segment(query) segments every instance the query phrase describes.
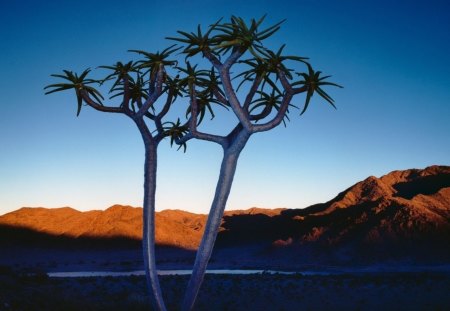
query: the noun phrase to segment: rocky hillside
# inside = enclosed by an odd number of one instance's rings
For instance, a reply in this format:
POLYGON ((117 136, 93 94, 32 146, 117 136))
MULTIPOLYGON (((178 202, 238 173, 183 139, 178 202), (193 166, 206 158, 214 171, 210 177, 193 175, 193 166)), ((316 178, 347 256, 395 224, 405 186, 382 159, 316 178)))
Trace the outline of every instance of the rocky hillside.
MULTIPOLYGON (((138 240, 142 238, 142 208, 118 205, 114 205, 104 211, 98 210, 83 212, 67 207, 51 209, 45 208, 22 208, 16 211, 0 216, 0 225, 29 229, 41 233, 72 238, 122 238, 138 240)), ((207 215, 197 214, 179 210, 166 210, 156 213, 156 240, 159 245, 180 247, 187 249, 196 249, 200 242, 207 215)), ((227 211, 226 215, 250 215, 262 213, 269 215, 279 214, 282 209, 268 209, 253 208, 246 210, 227 211)))
POLYGON ((311 206, 305 209, 291 209, 281 211, 279 215, 268 216, 261 213, 253 216, 245 215, 226 216, 222 225, 223 229, 219 242, 224 246, 261 243, 271 241, 272 248, 281 251, 298 251, 303 257, 309 254, 314 258, 327 257, 342 260, 358 258, 364 260, 381 258, 385 259, 401 257, 405 259, 432 257, 450 260, 450 166, 432 166, 422 170, 414 169, 402 171, 395 171, 379 178, 371 176, 340 193, 337 197, 328 202, 311 206))
MULTIPOLYGON (((142 208, 128 206, 114 205, 104 211, 98 210, 82 212, 67 207, 54 209, 40 208, 22 208, 16 211, 0 216, 0 224, 31 229, 42 233, 73 238, 125 238, 138 240, 142 238, 142 208)), ((175 246, 190 249, 196 248, 200 240, 206 216, 177 210, 166 210, 156 214, 156 233, 158 244, 162 245, 175 246)))

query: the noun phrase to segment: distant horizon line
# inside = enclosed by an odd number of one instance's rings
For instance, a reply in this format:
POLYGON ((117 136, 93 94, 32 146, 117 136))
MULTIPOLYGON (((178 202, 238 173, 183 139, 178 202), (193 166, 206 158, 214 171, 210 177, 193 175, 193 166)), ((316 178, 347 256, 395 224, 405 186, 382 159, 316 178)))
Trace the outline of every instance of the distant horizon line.
MULTIPOLYGON (((66 209, 70 209, 81 213, 85 212, 96 211, 106 211, 113 208, 118 207, 122 207, 138 209, 142 209, 142 206, 136 206, 125 204, 115 204, 103 209, 98 209, 80 210, 76 208, 69 206, 53 207, 35 206, 24 206, 11 211, 5 213, 0 216, 6 215, 6 214, 24 209, 45 209, 49 210, 66 209)), ((234 212, 254 210, 270 210, 275 211, 279 210, 296 209, 304 209, 302 208, 275 207, 270 208, 254 206, 251 207, 242 209, 243 208, 231 209, 226 209, 225 212, 234 212)), ((206 215, 209 213, 204 213, 192 212, 188 210, 184 209, 175 208, 175 209, 168 208, 160 210, 156 211, 156 213, 167 211, 179 211, 186 212, 194 214, 202 215, 206 215)))

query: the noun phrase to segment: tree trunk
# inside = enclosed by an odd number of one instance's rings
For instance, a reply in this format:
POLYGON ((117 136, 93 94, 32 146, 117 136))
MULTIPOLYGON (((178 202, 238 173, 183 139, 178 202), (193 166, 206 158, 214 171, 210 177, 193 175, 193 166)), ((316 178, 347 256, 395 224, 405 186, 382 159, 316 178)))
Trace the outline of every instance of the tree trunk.
POLYGON ((166 311, 166 308, 163 299, 158 277, 156 268, 155 249, 155 202, 157 166, 157 145, 153 142, 145 141, 144 138, 145 148, 144 181, 143 223, 143 253, 145 272, 148 285, 151 291, 150 295, 154 309, 161 311, 166 311))
MULTIPOLYGON (((201 243, 197 252, 192 274, 188 284, 183 303, 182 308, 185 311, 192 310, 206 271, 207 265, 211 256, 226 204, 231 188, 236 169, 238 159, 242 148, 238 148, 239 150, 235 148, 227 148, 224 152, 224 156, 222 161, 220 173, 214 197, 201 243)), ((244 143, 245 146, 246 139, 244 143)))

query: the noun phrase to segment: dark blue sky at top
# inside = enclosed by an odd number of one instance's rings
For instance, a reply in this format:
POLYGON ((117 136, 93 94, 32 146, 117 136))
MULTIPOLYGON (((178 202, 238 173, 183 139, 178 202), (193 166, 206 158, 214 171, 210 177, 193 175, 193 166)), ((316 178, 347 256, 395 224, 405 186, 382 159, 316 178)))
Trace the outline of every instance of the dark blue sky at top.
MULTIPOLYGON (((221 17, 227 18, 232 14, 248 19, 268 13, 266 26, 286 18, 281 30, 267 42, 273 50, 286 43, 286 53, 307 56, 314 67, 333 77, 345 89, 329 89, 338 107, 336 111, 315 97, 306 114, 300 117, 294 112, 287 127, 256 135, 249 143, 240 161, 228 208, 245 208, 253 206, 299 208, 329 199, 355 182, 370 175, 379 176, 392 170, 439 164, 449 164, 450 154, 450 4, 446 1, 179 1, 3 1, 0 5, 1 96, 0 133, 0 213, 24 206, 72 206, 80 209, 105 208, 114 203, 141 205, 143 149, 138 133, 129 120, 119 116, 109 116, 85 108, 77 119, 73 93, 44 96, 43 86, 55 82, 49 75, 65 69, 78 71, 132 58, 127 49, 161 50, 173 43, 163 39, 179 30, 195 31, 197 24, 209 25, 221 17)), ((158 197, 159 209, 178 208, 207 212, 220 162, 220 149, 210 144, 194 142, 185 155, 165 145, 160 150, 158 197)), ((230 119, 218 119, 214 126, 226 128, 230 119)), ((299 97, 295 102, 299 105, 304 98, 299 97)))

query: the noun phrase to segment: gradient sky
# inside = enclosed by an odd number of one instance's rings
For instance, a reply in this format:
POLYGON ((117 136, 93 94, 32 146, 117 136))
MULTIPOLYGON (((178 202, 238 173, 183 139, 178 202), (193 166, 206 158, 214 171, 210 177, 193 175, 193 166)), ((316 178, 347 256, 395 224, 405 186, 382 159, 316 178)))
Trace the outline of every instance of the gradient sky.
MULTIPOLYGON (((286 42, 288 53, 309 57, 314 67, 325 72, 346 88, 329 90, 338 107, 337 111, 316 98, 304 116, 294 113, 288 126, 253 136, 242 153, 227 209, 240 209, 254 206, 300 208, 331 199, 339 192, 370 175, 380 176, 396 169, 421 168, 434 164, 450 165, 450 1, 365 1, 355 0, 241 1, 110 1, 16 1, 0 2, 0 91, 0 215, 24 206, 62 207, 67 205, 80 210, 104 209, 115 203, 141 206, 143 177, 143 147, 139 133, 132 122, 125 117, 100 113, 86 107, 77 119, 75 98, 71 92, 45 96, 42 87, 56 81, 49 76, 64 69, 79 70, 131 59, 128 49, 161 50, 171 44, 163 38, 174 35, 178 29, 192 31, 198 24, 209 25, 221 17, 227 18, 232 14, 248 19, 268 13, 267 26, 286 17, 282 28, 270 42, 273 50, 286 42)), ((217 145, 193 141, 185 155, 163 143, 160 148, 157 203, 159 210, 173 208, 205 213, 209 210, 221 159, 221 151, 217 145)))

